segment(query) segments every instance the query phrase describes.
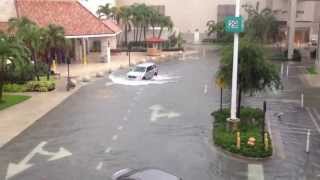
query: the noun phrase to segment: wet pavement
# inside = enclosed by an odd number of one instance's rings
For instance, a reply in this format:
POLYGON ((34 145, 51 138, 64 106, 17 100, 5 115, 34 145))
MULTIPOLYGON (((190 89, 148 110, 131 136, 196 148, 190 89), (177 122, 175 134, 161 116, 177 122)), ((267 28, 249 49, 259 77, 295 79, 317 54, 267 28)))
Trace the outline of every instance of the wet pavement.
MULTIPOLYGON (((263 93, 254 97, 245 97, 245 104, 261 107, 264 99, 268 101, 268 118, 274 142, 277 146, 273 157, 264 161, 248 161, 229 156, 214 147, 211 140, 212 120, 210 113, 214 110, 219 108, 220 91, 213 83, 219 60, 217 52, 211 50, 205 51, 201 50, 198 56, 189 57, 160 64, 160 72, 159 76, 169 78, 170 82, 162 83, 133 84, 112 82, 109 78, 101 79, 82 88, 59 106, 50 112, 0 150, 0 180, 24 180, 107 180, 116 171, 123 168, 137 168, 152 167, 161 169, 181 177, 185 180, 204 180, 291 179, 295 180, 306 179, 317 179, 320 173, 319 150, 320 141, 319 134, 315 125, 307 110, 300 108, 298 86, 299 81, 286 79, 284 91, 271 92, 263 93), (309 154, 305 153, 306 129, 311 129, 311 146, 309 154), (283 112, 283 117, 280 122, 273 114, 283 112)), ((313 105, 310 109, 315 121, 320 123, 320 118, 317 114, 313 105)), ((112 74, 119 79, 125 76, 125 71, 121 70, 112 74)))

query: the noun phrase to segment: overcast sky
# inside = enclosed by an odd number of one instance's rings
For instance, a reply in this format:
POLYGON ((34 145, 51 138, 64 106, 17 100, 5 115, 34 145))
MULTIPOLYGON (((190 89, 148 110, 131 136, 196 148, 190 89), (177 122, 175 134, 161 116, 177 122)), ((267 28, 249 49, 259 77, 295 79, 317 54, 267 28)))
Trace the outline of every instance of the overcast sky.
POLYGON ((115 4, 115 0, 80 0, 81 3, 85 6, 92 12, 93 12, 95 15, 98 8, 100 5, 104 5, 108 3, 112 4, 113 5, 115 4))

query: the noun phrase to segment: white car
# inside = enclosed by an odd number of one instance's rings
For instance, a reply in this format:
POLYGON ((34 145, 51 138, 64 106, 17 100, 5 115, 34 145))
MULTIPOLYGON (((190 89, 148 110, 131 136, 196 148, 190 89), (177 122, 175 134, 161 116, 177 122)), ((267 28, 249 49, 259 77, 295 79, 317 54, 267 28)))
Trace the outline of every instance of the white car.
POLYGON ((143 80, 152 79, 153 77, 158 75, 158 69, 155 63, 145 63, 137 65, 133 68, 127 73, 127 77, 128 79, 137 80, 143 80))

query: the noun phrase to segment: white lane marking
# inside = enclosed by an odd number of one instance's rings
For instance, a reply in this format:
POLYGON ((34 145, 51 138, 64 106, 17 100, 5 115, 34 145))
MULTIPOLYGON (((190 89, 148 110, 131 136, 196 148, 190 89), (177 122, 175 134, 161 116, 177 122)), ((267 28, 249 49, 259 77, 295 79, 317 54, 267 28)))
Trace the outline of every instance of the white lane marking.
POLYGON ((110 153, 112 150, 111 146, 110 148, 109 146, 105 151, 105 153, 110 153))
POLYGON ((179 117, 180 115, 181 114, 171 111, 173 112, 164 113, 160 113, 161 110, 162 112, 164 108, 160 105, 154 105, 148 108, 151 110, 152 110, 150 121, 152 122, 156 122, 159 118, 165 118, 165 117, 169 119, 179 117))
POLYGON ((278 150, 278 154, 280 158, 285 159, 286 159, 285 151, 284 150, 282 138, 280 133, 279 130, 275 130, 276 138, 277 136, 276 141, 278 141, 278 147, 276 147, 276 150, 278 150))
POLYGON ((116 141, 118 139, 118 135, 114 135, 112 138, 113 141, 116 141))
POLYGON ((103 166, 103 162, 99 162, 99 163, 96 168, 96 170, 101 170, 103 166))
MULTIPOLYGON (((316 127, 316 128, 319 134, 320 132, 320 128, 316 120, 316 119, 312 113, 309 107, 306 108, 306 109, 309 115, 309 116, 313 122, 316 127)), ((316 116, 320 117, 318 113, 315 109, 313 109, 316 115, 316 116)))
POLYGON ((47 143, 48 142, 44 141, 39 144, 25 157, 18 163, 9 163, 6 176, 5 179, 7 180, 18 174, 19 174, 33 166, 35 164, 30 163, 30 160, 37 154, 43 155, 45 156, 49 156, 48 162, 58 160, 72 155, 72 153, 62 147, 60 147, 58 152, 50 152, 43 149, 44 147, 47 143))
POLYGON ((109 86, 111 86, 115 84, 112 82, 108 82, 104 85, 109 86))
POLYGON ((264 176, 263 167, 261 164, 248 164, 248 180, 264 180, 264 176))
POLYGON ((204 86, 204 94, 207 94, 208 90, 208 85, 206 83, 204 86))
POLYGON ((116 128, 120 131, 123 130, 123 126, 118 126, 118 128, 116 128))
POLYGON ((126 116, 122 119, 125 121, 129 120, 128 119, 126 116))

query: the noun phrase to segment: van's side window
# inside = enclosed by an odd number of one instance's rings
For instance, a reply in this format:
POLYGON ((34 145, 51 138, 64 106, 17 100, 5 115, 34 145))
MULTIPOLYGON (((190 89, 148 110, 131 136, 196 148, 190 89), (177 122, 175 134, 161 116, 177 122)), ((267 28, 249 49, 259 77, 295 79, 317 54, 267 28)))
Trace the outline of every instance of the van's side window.
POLYGON ((153 66, 149 66, 147 69, 147 72, 151 71, 153 68, 153 66))

